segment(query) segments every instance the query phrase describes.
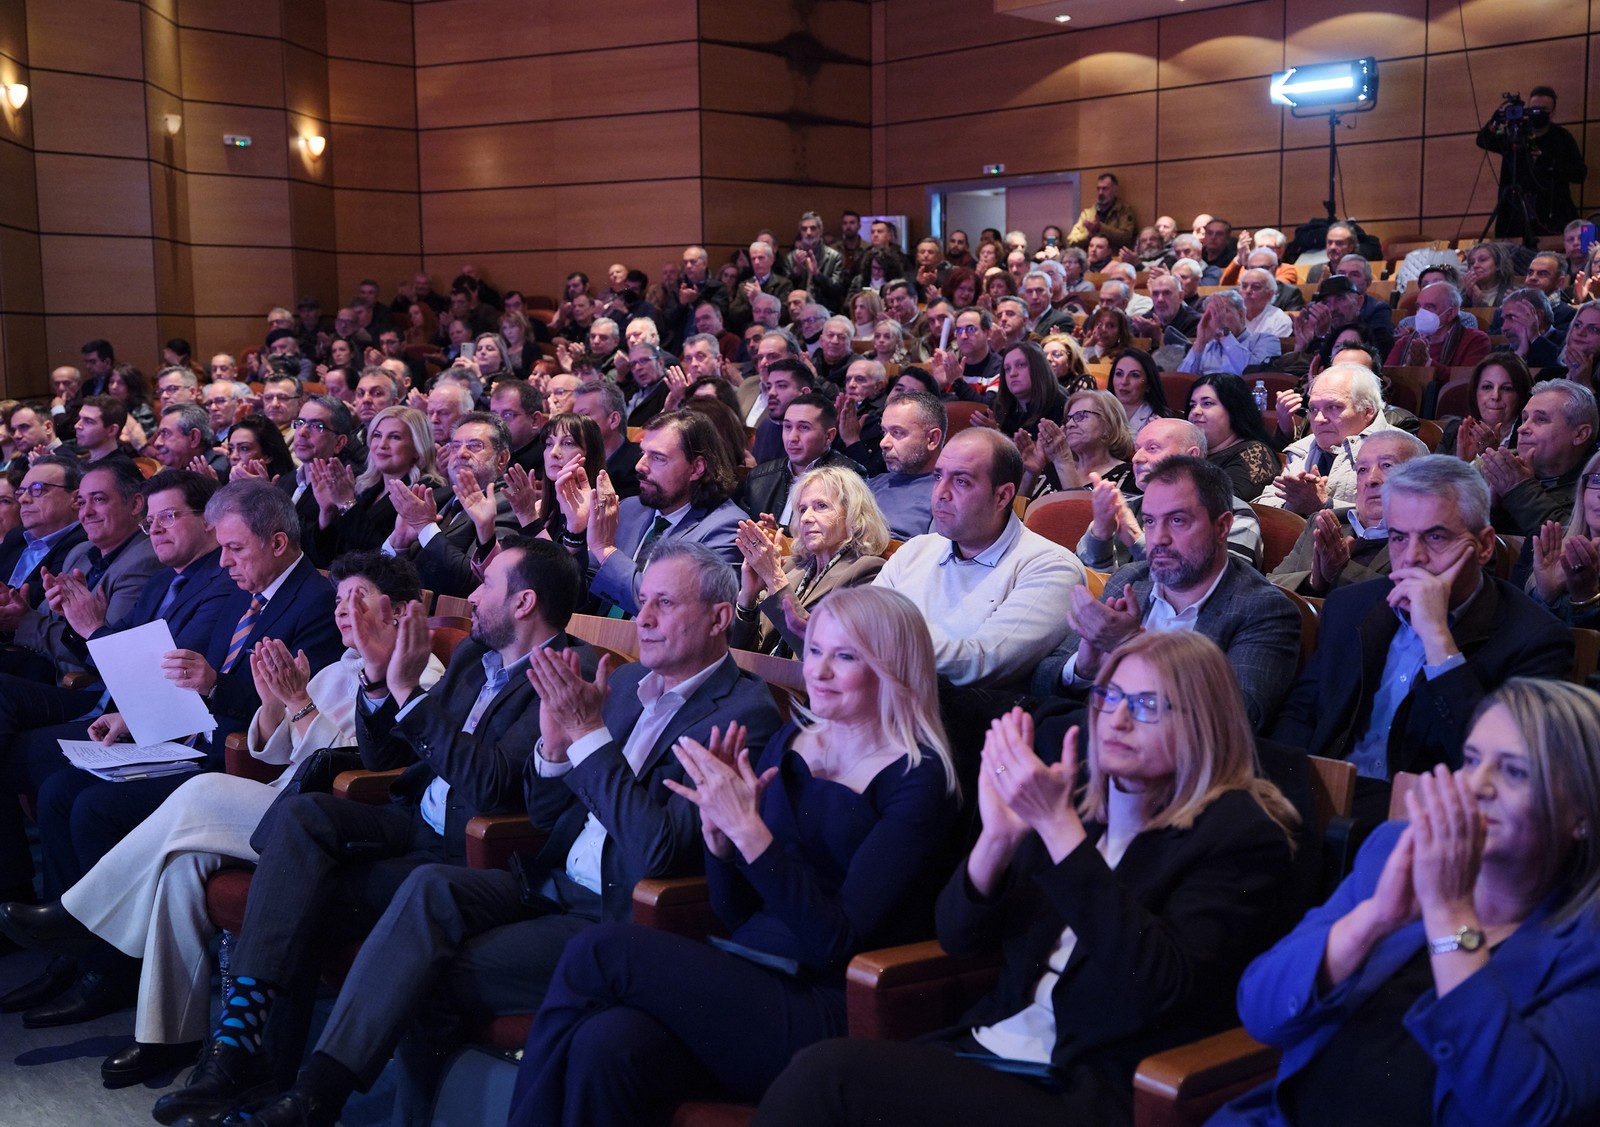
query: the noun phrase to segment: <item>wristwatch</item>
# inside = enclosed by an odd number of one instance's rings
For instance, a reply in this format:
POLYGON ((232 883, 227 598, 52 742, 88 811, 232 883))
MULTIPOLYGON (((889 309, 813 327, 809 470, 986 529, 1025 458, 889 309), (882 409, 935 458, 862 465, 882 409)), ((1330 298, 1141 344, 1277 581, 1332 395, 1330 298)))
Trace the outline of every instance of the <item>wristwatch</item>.
POLYGON ((1481 948, 1486 940, 1485 932, 1479 928, 1463 925, 1447 936, 1430 939, 1428 943, 1430 954, 1443 954, 1458 951, 1474 952, 1481 948))

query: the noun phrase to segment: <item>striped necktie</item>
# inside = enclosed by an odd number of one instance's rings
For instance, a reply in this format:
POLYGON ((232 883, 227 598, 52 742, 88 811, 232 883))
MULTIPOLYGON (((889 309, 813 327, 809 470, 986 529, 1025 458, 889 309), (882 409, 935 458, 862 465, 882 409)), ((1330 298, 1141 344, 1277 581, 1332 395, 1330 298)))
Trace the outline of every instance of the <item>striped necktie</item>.
POLYGON ((665 533, 671 526, 671 522, 663 515, 658 514, 654 519, 642 540, 635 554, 636 562, 644 560, 651 545, 665 533))
POLYGON ((265 602, 260 595, 254 595, 246 611, 239 621, 230 642, 230 648, 220 670, 223 674, 230 672, 243 654, 246 643, 254 629, 265 602))

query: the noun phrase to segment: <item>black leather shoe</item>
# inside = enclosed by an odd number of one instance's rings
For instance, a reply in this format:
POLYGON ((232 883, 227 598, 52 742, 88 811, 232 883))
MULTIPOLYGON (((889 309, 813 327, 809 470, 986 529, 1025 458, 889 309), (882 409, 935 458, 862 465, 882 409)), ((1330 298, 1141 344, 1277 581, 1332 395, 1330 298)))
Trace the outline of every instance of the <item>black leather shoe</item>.
POLYGON ((220 1121, 221 1127, 243 1127, 248 1124, 258 1127, 335 1127, 339 1113, 325 1104, 305 1088, 294 1088, 289 1091, 266 1101, 233 1109, 224 1115, 220 1121))
POLYGON ((155 1104, 151 1115, 160 1123, 169 1125, 185 1121, 197 1124, 212 1122, 224 1111, 267 1096, 271 1091, 271 1070, 264 1053, 254 1053, 220 1042, 213 1038, 202 1051, 199 1062, 189 1077, 184 1088, 163 1095, 155 1104))
POLYGON ((6 903, 0 906, 0 932, 23 947, 31 949, 43 949, 71 955, 83 954, 99 945, 101 941, 57 901, 45 904, 6 903))
POLYGON ((24 1012, 22 1020, 24 1028, 45 1028, 79 1023, 95 1019, 134 1006, 137 994, 137 977, 124 974, 92 971, 81 974, 72 987, 58 997, 24 1012))
POLYGON ((63 957, 54 957, 47 965, 45 970, 40 976, 0 997, 0 1012, 11 1013, 30 1009, 54 998, 68 990, 78 979, 78 967, 75 960, 63 957))
POLYGON ((133 1041, 105 1059, 100 1067, 104 1086, 109 1089, 117 1089, 138 1084, 161 1074, 193 1063, 202 1045, 200 1041, 177 1044, 155 1044, 133 1041))

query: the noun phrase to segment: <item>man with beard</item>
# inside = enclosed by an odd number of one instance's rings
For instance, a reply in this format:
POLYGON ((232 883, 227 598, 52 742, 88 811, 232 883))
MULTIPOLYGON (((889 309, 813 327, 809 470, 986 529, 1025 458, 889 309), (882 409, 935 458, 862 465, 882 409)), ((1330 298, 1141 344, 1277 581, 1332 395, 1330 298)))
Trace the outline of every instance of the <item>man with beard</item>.
POLYGON ((1260 730, 1272 722, 1291 683, 1299 651, 1300 619, 1293 602, 1252 567, 1228 552, 1234 496, 1227 473, 1198 456, 1173 456, 1157 464, 1146 479, 1141 514, 1145 537, 1145 560, 1124 566, 1110 577, 1099 602, 1083 586, 1073 589, 1067 615, 1073 629, 1061 647, 1040 666, 1033 683, 1036 694, 1057 693, 1075 697, 1086 692, 1107 654, 1141 630, 1197 630, 1221 647, 1235 671, 1253 727, 1260 730))

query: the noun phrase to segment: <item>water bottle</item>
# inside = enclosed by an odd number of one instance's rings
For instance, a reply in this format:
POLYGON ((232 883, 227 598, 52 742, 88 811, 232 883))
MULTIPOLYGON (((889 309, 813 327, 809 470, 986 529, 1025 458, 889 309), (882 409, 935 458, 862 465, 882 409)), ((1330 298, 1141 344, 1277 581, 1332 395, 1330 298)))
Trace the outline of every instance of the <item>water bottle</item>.
POLYGON ((1255 382, 1252 394, 1258 411, 1265 413, 1268 407, 1268 390, 1264 380, 1259 379, 1255 382))

